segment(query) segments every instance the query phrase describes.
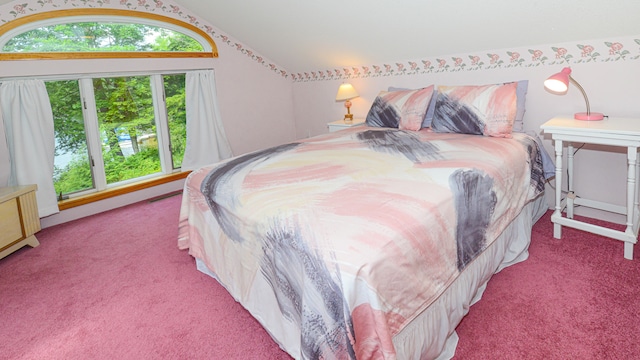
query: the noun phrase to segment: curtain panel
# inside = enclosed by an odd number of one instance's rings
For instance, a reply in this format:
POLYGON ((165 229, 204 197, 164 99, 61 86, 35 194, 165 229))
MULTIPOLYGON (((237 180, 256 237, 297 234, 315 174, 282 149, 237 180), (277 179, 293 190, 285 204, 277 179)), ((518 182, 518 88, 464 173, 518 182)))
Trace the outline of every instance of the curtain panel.
POLYGON ((212 164, 232 156, 232 152, 225 133, 220 114, 213 70, 186 72, 186 124, 187 128, 186 135, 186 147, 182 167, 183 171, 195 169, 205 165, 212 164))
MULTIPOLYGON (((0 106, 9 158, 8 180, 7 185, 12 186, 32 184, 36 184, 38 188, 36 196, 40 218, 59 212, 53 181, 55 145, 54 123, 52 111, 47 91, 44 82, 40 80, 18 80, 3 82, 0 86, 0 106)), ((5 161, 0 161, 0 166, 6 166, 5 161)))
POLYGON ((0 111, 0 187, 8 186, 10 172, 11 170, 11 165, 4 127, 4 122, 2 116, 2 111, 0 111))

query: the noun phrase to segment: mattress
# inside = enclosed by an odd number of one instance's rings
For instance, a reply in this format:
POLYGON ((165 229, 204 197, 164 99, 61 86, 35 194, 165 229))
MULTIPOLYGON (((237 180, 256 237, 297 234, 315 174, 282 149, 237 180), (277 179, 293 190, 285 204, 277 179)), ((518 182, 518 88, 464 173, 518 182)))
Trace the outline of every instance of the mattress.
POLYGON ((295 358, 425 358, 448 357, 455 341, 455 328, 493 273, 526 257, 530 229, 539 212, 544 186, 540 156, 535 140, 524 134, 515 134, 511 140, 459 134, 440 134, 364 127, 335 133, 242 156, 194 171, 186 181, 181 212, 179 246, 198 259, 199 267, 211 274, 261 323, 279 345, 295 358))

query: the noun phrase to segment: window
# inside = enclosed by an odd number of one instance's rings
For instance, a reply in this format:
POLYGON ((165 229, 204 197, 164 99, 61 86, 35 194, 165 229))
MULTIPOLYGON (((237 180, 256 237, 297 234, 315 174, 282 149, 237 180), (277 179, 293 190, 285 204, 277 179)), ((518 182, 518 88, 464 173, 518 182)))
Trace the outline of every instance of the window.
MULTIPOLYGON (((61 204, 66 208, 79 205, 181 178, 185 173, 181 171, 186 141, 186 119, 185 80, 191 76, 190 70, 208 70, 210 65, 198 58, 218 57, 216 44, 209 35, 195 26, 177 19, 153 13, 128 10, 89 8, 47 11, 24 16, 0 25, 0 64, 5 60, 55 60, 80 59, 81 74, 71 75, 68 69, 57 75, 42 75, 53 111, 55 131, 55 170, 53 174, 56 194, 60 198, 78 198, 61 204), (112 70, 98 59, 152 59, 154 71, 127 70, 120 61, 112 70), (183 58, 195 58, 185 62, 179 62, 183 58)), ((36 62, 24 62, 40 70, 43 64, 36 62)), ((43 179, 37 180, 44 184, 52 177, 46 173, 43 179)), ((22 79, 18 77, 1 79, 8 81, 22 79)))
POLYGON ((39 59, 67 59, 124 58, 175 58, 218 57, 216 44, 206 33, 194 26, 176 19, 156 14, 135 11, 93 8, 61 10, 29 15, 4 24, 0 26, 0 60, 39 59))
POLYGON ((169 174, 179 169, 184 154, 186 134, 185 88, 185 73, 129 76, 95 77, 76 80, 50 80, 45 82, 53 110, 56 142, 54 186, 60 198, 101 190, 161 174, 169 174))

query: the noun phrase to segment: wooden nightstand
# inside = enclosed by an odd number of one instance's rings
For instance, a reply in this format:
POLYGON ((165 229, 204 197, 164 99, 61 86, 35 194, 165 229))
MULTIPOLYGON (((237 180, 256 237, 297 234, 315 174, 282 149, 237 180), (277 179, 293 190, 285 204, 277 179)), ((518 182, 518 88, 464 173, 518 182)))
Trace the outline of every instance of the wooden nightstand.
POLYGON ((556 117, 541 125, 541 129, 546 133, 550 133, 555 144, 556 164, 556 179, 555 210, 551 218, 554 225, 554 238, 561 238, 561 229, 563 225, 619 240, 624 242, 624 258, 631 260, 633 256, 633 249, 638 237, 640 210, 638 200, 638 183, 639 171, 637 154, 640 146, 640 119, 620 118, 606 118, 600 121, 582 121, 567 117, 556 117), (623 147, 627 147, 627 193, 626 206, 622 206, 591 200, 576 196, 573 190, 573 170, 574 150, 571 142, 584 143, 623 147), (626 229, 622 231, 615 230, 600 226, 590 224, 573 219, 574 205, 580 205, 588 207, 626 215, 626 229), (563 168, 563 144, 566 140, 567 150, 568 193, 567 197, 563 202, 561 189, 563 168), (563 217, 562 209, 566 203, 566 217, 563 217))
POLYGON ((340 120, 329 123, 328 122, 328 126, 329 132, 333 132, 352 127, 362 125, 365 123, 365 119, 354 119, 350 122, 345 122, 344 120, 340 120))
POLYGON ((37 188, 35 184, 34 185, 20 186, 0 188, 0 227, 2 230, 0 233, 0 259, 24 246, 28 245, 35 248, 39 243, 34 234, 41 229, 35 194, 37 188))

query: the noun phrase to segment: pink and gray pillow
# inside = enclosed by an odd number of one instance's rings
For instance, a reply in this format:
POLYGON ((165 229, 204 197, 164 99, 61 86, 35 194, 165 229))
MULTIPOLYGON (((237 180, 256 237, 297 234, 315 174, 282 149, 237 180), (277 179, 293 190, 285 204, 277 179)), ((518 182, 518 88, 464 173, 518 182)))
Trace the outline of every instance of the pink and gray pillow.
MULTIPOLYGON (((528 89, 528 80, 521 80, 516 82, 517 84, 516 90, 517 100, 517 109, 513 127, 513 131, 518 132, 524 132, 524 119, 526 96, 528 89)), ((435 103, 437 99, 437 95, 438 91, 436 86, 434 88, 433 94, 422 124, 422 128, 431 127, 431 124, 435 110, 435 103)), ((394 87, 390 86, 387 91, 409 90, 406 88, 394 87)))
POLYGON ((442 132, 472 134, 496 137, 511 137, 517 110, 517 82, 503 84, 476 86, 439 86, 434 115, 431 125, 432 130, 436 132, 442 132))
POLYGON ((421 129, 427 110, 432 98, 434 86, 433 85, 421 89, 413 90, 381 91, 376 98, 373 103, 366 118, 366 122, 367 126, 398 128, 402 130, 411 130, 416 131, 421 129))

